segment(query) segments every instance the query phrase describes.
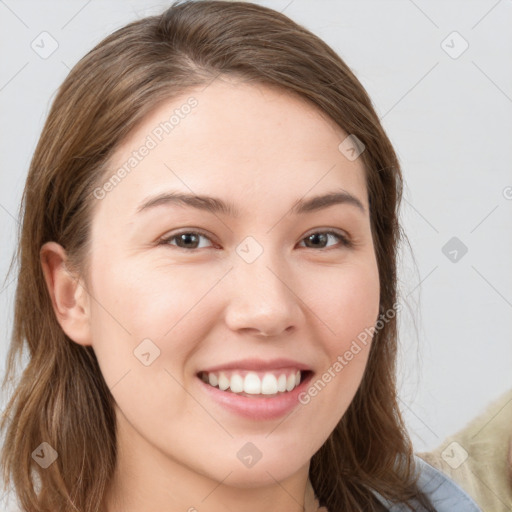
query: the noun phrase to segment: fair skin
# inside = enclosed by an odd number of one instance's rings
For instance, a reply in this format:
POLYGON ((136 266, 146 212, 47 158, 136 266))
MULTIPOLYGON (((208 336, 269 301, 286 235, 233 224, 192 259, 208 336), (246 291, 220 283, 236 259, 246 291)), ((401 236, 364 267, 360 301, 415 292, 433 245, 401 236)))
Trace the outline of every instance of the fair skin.
POLYGON ((348 135, 317 108, 283 90, 223 78, 164 103, 151 113, 116 152, 107 179, 145 142, 149 133, 192 95, 199 103, 112 191, 96 202, 92 223, 91 274, 77 281, 65 270, 66 252, 52 241, 42 247, 41 260, 58 321, 68 336, 76 343, 92 346, 116 403, 118 455, 116 471, 105 504, 105 512, 166 512, 191 511, 298 512, 303 510, 310 460, 344 415, 361 381, 369 352, 369 343, 307 404, 296 404, 288 414, 272 419, 251 418, 231 411, 212 398, 197 373, 206 368, 246 358, 264 359, 289 358, 308 365, 317 380, 347 350, 360 332, 377 322, 380 289, 377 266, 371 233, 364 168, 360 158, 350 162, 337 147, 348 135), (240 211, 237 217, 169 203, 136 212, 148 197, 171 191, 214 196, 232 204, 240 211), (346 202, 299 214, 290 211, 296 202, 342 189, 358 199, 364 210, 346 202), (147 367, 133 353, 145 338, 159 348, 160 355, 147 367), (250 235, 263 251, 249 264, 236 249, 250 235), (249 442, 256 446, 262 457, 249 468, 236 455, 249 442), (332 230, 348 237, 354 244, 350 248, 334 235, 309 237, 332 230), (195 238, 171 237, 179 232, 196 233, 195 238))

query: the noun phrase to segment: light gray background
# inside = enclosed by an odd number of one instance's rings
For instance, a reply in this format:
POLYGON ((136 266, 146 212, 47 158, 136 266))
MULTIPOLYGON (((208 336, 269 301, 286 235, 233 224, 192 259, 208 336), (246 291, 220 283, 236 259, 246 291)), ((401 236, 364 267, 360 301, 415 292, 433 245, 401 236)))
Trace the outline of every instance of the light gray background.
MULTIPOLYGON (((416 258, 417 269, 408 250, 404 250, 400 280, 401 292, 412 308, 402 313, 400 375, 402 405, 417 451, 432 449, 483 409, 487 403, 511 387, 512 339, 512 72, 512 4, 511 0, 450 1, 399 1, 271 0, 259 3, 281 11, 319 35, 339 53, 365 86, 399 155, 405 179, 402 219, 416 258), (468 247, 468 253, 453 263, 441 250, 455 236, 468 247), (464 42, 455 31, 469 44, 467 50, 455 59, 464 42)), ((0 200, 1 272, 4 277, 14 247, 18 207, 29 163, 54 93, 72 66, 89 50, 109 33, 137 18, 160 12, 170 1, 116 1, 28 1, 0 0, 0 69, 1 149, 0 200), (43 30, 49 32, 60 46, 45 60, 31 48, 32 41, 39 41, 43 30)), ((0 295, 1 372, 10 334, 15 282, 7 280, 0 295)))

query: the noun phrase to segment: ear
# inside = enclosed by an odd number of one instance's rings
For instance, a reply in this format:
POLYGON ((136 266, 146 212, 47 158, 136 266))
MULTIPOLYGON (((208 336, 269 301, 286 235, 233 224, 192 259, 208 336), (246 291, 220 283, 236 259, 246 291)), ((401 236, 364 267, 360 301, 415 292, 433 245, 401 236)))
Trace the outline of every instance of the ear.
POLYGON ((91 338, 89 296, 78 277, 70 272, 66 266, 67 256, 65 249, 55 242, 46 242, 40 250, 40 259, 44 276, 56 317, 60 325, 69 338, 81 345, 92 345, 91 338))

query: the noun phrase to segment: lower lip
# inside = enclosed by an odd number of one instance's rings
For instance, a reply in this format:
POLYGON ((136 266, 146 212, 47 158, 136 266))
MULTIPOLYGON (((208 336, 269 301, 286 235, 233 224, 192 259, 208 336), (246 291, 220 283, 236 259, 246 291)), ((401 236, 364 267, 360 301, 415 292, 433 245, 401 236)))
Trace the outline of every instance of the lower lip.
POLYGON ((199 382, 210 397, 230 411, 235 413, 240 416, 255 420, 272 420, 277 419, 291 412, 296 406, 300 404, 298 397, 306 388, 313 375, 310 371, 302 382, 291 391, 267 398, 262 395, 256 395, 253 397, 242 396, 236 393, 221 390, 206 383, 198 377, 199 382))

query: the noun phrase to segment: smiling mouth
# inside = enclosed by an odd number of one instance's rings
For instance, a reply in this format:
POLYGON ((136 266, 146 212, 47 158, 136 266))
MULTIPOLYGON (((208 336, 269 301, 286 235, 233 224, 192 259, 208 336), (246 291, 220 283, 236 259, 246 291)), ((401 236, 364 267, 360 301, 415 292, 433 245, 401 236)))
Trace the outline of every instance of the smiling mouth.
POLYGON ((235 370, 212 372, 200 372, 196 375, 206 384, 225 392, 248 397, 262 397, 269 398, 286 394, 292 391, 304 381, 309 379, 313 372, 306 370, 299 370, 292 368, 284 368, 286 369, 262 372, 242 370, 235 370))

